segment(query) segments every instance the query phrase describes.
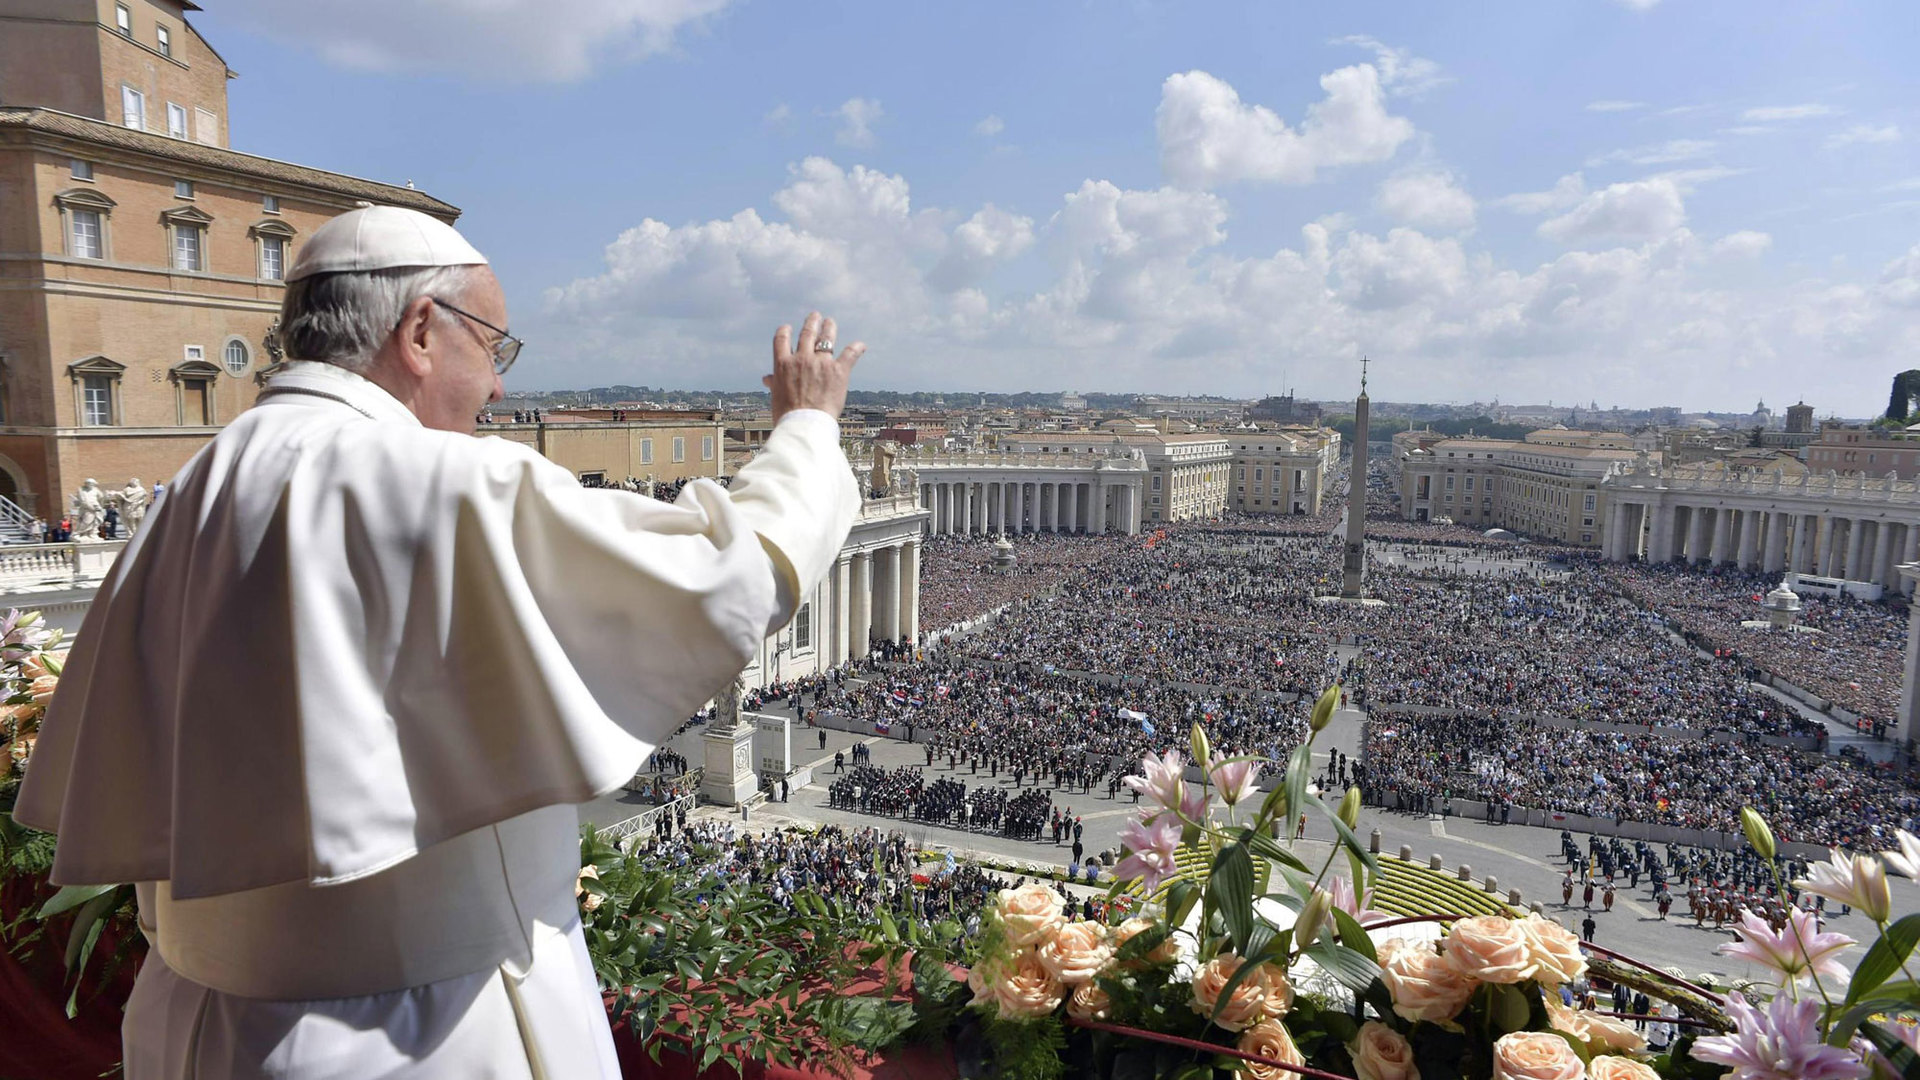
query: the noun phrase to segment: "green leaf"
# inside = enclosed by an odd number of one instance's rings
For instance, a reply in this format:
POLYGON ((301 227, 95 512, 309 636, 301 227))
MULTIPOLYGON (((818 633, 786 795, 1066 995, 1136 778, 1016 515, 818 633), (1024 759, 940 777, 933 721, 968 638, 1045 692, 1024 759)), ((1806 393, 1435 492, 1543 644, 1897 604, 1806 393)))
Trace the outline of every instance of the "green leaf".
POLYGON ((1353 949, 1322 939, 1304 951, 1304 955, 1311 957, 1344 985, 1358 994, 1363 993, 1380 977, 1380 969, 1373 960, 1353 949))
POLYGON ((1912 953, 1920 937, 1920 912, 1906 916, 1893 923, 1871 946, 1856 969, 1845 999, 1845 1004, 1851 1005, 1882 984, 1895 973, 1912 953))
POLYGON ((1298 814, 1303 810, 1312 773, 1311 746, 1309 741, 1296 748, 1290 758, 1284 785, 1284 816, 1283 827, 1290 831, 1298 814))
POLYGON ((117 886, 113 885, 91 885, 87 886, 64 886, 40 908, 38 915, 39 919, 45 919, 83 905, 104 894, 111 892, 117 886))
POLYGON ((1351 915, 1337 907, 1330 907, 1330 913, 1338 930, 1340 942, 1347 947, 1360 954, 1370 961, 1377 961, 1377 951, 1364 927, 1351 915))
POLYGON ((1199 887, 1193 881, 1183 878, 1175 883, 1169 891, 1167 898, 1167 909, 1169 913, 1168 925, 1172 928, 1183 926, 1201 895, 1199 887))
POLYGON ((1222 917, 1236 953, 1244 957, 1254 921, 1252 902, 1254 894, 1254 875, 1250 849, 1243 843, 1236 842, 1223 849, 1216 858, 1207 883, 1208 900, 1212 909, 1222 917))
POLYGON ((893 943, 900 940, 899 930, 891 915, 882 907, 878 912, 880 930, 886 942, 893 943))
POLYGON ((1861 1034, 1885 1055, 1897 1074, 1907 1080, 1920 1080, 1920 1059, 1902 1039, 1879 1023, 1869 1022, 1861 1026, 1861 1034))
POLYGON ((1310 874, 1311 870, 1296 854, 1281 845, 1272 837, 1264 831, 1254 830, 1247 839, 1254 851, 1263 857, 1288 869, 1310 874))
POLYGON ((1518 987, 1508 984, 1490 984, 1489 1017, 1495 1037, 1527 1029, 1530 1012, 1529 1002, 1518 987))
POLYGON ((1308 796, 1310 804, 1318 808, 1327 819, 1332 823, 1351 856, 1358 858, 1369 872, 1377 873, 1378 867, 1377 856, 1370 852, 1350 827, 1340 819, 1335 809, 1318 796, 1308 796))

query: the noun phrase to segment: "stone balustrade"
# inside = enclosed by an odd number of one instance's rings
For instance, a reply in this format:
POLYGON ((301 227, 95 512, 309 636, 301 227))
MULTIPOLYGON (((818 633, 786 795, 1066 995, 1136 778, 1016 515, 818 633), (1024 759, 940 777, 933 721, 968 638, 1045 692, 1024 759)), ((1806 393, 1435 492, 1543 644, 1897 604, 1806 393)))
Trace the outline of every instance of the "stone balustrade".
POLYGON ((127 541, 122 540, 0 546, 0 589, 18 590, 39 587, 85 584, 103 579, 127 541))

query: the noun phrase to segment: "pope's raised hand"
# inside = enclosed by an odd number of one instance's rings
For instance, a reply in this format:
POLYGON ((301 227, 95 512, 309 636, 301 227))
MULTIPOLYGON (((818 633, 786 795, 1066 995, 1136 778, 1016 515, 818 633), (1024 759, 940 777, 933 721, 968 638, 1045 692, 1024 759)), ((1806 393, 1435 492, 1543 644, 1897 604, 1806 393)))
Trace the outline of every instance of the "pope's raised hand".
POLYGON ((793 341, 792 326, 783 324, 776 332, 773 343, 773 372, 762 380, 770 390, 773 419, 777 422, 786 412, 796 409, 819 409, 837 418, 844 407, 851 370, 867 347, 861 342, 851 343, 835 355, 831 350, 837 328, 834 320, 813 312, 803 321, 797 342, 793 341))

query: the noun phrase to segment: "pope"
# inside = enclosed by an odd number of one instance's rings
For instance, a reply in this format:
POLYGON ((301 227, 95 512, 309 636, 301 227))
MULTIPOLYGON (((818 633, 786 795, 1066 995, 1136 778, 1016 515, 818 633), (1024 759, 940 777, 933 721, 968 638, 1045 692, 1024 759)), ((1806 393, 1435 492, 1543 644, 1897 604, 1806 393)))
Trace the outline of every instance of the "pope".
POLYGON ((834 321, 814 316, 776 333, 769 386, 775 430, 728 488, 697 479, 671 505, 619 489, 590 489, 527 446, 472 434, 521 348, 488 261, 449 225, 412 210, 368 206, 315 229, 290 270, 279 325, 285 356, 258 401, 182 468, 117 562, 84 620, 14 813, 21 823, 59 833, 56 883, 137 883, 141 928, 152 945, 126 1010, 123 1032, 127 1080, 240 1078, 619 1077, 608 1025, 576 910, 577 805, 628 782, 658 744, 743 668, 763 637, 783 626, 832 565, 860 503, 836 424, 861 344, 833 353, 834 321))

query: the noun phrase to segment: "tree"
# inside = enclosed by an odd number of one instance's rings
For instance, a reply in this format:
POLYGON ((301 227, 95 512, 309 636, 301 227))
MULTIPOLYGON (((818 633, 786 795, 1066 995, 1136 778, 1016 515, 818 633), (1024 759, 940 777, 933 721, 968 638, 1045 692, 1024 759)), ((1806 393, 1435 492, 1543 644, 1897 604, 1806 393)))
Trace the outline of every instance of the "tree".
POLYGON ((1920 370, 1908 370, 1898 374, 1893 379, 1889 405, 1886 414, 1886 419, 1903 422, 1909 419, 1910 413, 1915 404, 1920 404, 1920 370))

